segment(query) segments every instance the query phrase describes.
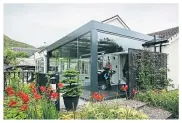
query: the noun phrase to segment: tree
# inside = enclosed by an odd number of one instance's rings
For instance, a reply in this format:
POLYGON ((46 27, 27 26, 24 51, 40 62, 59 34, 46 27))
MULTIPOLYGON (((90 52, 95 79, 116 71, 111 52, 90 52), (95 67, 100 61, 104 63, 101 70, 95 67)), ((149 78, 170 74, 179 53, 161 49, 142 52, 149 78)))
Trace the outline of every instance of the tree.
POLYGON ((4 52, 4 63, 8 65, 13 65, 14 66, 18 64, 18 62, 16 58, 23 58, 28 57, 28 54, 24 52, 20 52, 14 51, 10 49, 6 49, 4 52))

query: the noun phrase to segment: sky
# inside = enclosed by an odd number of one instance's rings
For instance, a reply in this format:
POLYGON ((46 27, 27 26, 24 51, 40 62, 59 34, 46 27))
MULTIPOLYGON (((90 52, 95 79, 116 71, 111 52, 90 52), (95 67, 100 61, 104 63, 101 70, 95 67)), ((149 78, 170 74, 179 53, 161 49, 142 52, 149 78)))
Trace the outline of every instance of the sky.
POLYGON ((129 26, 131 30, 146 34, 153 32, 162 30, 178 26, 178 4, 172 3, 155 3, 157 4, 151 3, 140 3, 132 4, 120 3, 106 4, 108 3, 102 4, 81 4, 77 3, 75 4, 53 3, 43 3, 45 4, 39 3, 28 3, 22 4, 24 3, 7 4, 7 2, 4 6, 4 15, 3 19, 4 23, 4 34, 13 39, 19 41, 27 43, 36 47, 39 47, 45 45, 49 45, 58 40, 85 24, 92 20, 101 21, 111 17, 115 15, 119 15, 125 23, 129 26))

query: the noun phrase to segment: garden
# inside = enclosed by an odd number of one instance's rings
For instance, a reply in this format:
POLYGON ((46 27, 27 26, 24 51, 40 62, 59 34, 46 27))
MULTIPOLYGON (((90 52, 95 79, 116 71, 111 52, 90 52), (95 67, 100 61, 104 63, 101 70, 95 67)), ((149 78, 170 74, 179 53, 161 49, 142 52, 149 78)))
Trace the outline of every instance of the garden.
MULTIPOLYGON (((36 82, 37 77, 33 82, 26 83, 22 83, 22 78, 17 76, 16 77, 10 76, 6 76, 11 82, 7 84, 4 89, 4 119, 53 119, 58 120, 81 119, 85 120, 86 119, 151 119, 149 115, 142 111, 132 107, 124 105, 121 105, 120 101, 122 102, 129 100, 133 101, 138 101, 146 103, 148 106, 162 109, 171 113, 170 119, 179 119, 179 93, 178 89, 170 91, 166 88, 173 85, 170 84, 170 80, 165 77, 167 70, 163 68, 156 69, 158 62, 151 61, 154 59, 165 58, 160 54, 154 58, 145 51, 143 53, 139 52, 134 52, 133 59, 135 59, 132 67, 136 83, 132 85, 130 84, 122 85, 118 88, 125 92, 125 98, 121 101, 121 98, 116 98, 114 103, 107 100, 105 100, 105 94, 100 92, 93 92, 90 97, 90 101, 80 107, 78 107, 79 98, 83 91, 81 83, 79 79, 79 72, 73 69, 69 69, 64 71, 64 77, 56 83, 56 89, 50 81, 46 83, 46 85, 41 85, 36 82), (58 109, 57 107, 60 103, 64 104, 66 109, 58 109), (64 102, 59 102, 59 98, 63 98, 64 102)), ((47 77, 50 80, 50 76, 47 77)), ((18 70, 14 71, 17 72, 18 70)))
MULTIPOLYGON (((76 77, 79 73, 75 70, 67 70, 64 74, 65 78, 63 81, 58 83, 58 90, 54 90, 50 83, 47 83, 46 86, 40 86, 35 83, 37 82, 33 82, 26 84, 20 84, 18 83, 21 79, 17 77, 15 78, 11 78, 11 83, 5 88, 4 97, 4 119, 60 119, 64 120, 73 119, 148 119, 149 117, 144 113, 133 108, 125 106, 118 104, 116 98, 116 102, 111 104, 104 100, 105 95, 98 92, 94 92, 91 97, 91 100, 80 108, 76 107, 78 102, 72 102, 75 104, 70 106, 67 102, 59 102, 67 104, 66 110, 61 109, 60 111, 56 109, 56 101, 61 95, 63 98, 70 97, 78 97, 82 94, 82 90, 79 81, 76 77), (62 93, 62 95, 59 94, 62 93)), ((132 95, 128 96, 126 92, 126 100, 138 100, 143 102, 147 102, 151 106, 159 107, 168 111, 172 113, 172 118, 178 118, 179 111, 178 101, 179 97, 178 94, 178 90, 171 91, 167 91, 166 89, 159 90, 155 89, 143 92, 136 89, 132 89, 132 95)), ((124 85, 120 87, 124 91, 128 91, 128 85, 124 85)))
MULTIPOLYGON (((92 98, 92 102, 89 102, 87 105, 83 106, 81 110, 77 111, 68 107, 67 110, 69 111, 62 111, 64 110, 59 111, 56 109, 55 102, 59 97, 59 93, 51 87, 50 82, 49 84, 48 82, 46 86, 39 86, 34 82, 32 82, 28 84, 19 84, 20 79, 18 78, 12 78, 11 80, 12 82, 6 87, 4 95, 4 119, 147 119, 146 115, 131 108, 120 107, 120 106, 116 104, 114 105, 109 105, 101 103, 104 99, 104 95, 97 92, 94 93, 91 98, 92 98)), ((74 79, 70 79, 70 81, 69 81, 65 79, 62 83, 58 83, 58 86, 59 92, 65 93, 61 96, 65 97, 72 96, 78 96, 81 94, 81 90, 79 86, 66 86, 66 84, 77 83, 78 83, 78 80, 74 79)), ((67 70, 65 73, 65 77, 76 76, 79 72, 72 70, 71 71, 67 70)))

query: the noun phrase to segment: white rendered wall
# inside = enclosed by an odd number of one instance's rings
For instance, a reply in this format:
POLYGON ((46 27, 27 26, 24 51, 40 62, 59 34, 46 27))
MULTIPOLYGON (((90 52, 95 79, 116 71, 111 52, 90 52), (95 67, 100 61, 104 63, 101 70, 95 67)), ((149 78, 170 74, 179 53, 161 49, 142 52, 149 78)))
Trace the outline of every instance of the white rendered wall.
MULTIPOLYGON (((175 89, 178 88, 179 82, 178 84, 179 70, 179 64, 178 66, 179 62, 178 63, 179 59, 179 53, 178 49, 179 43, 179 38, 177 38, 168 45, 162 48, 162 52, 165 53, 169 54, 168 55, 168 59, 167 64, 168 62, 168 68, 170 71, 168 73, 168 78, 172 79, 173 80, 172 83, 173 84, 175 85, 175 89)), ((169 89, 171 89, 170 87, 169 89)))
MULTIPOLYGON (((179 73, 179 50, 178 52, 179 48, 179 39, 180 38, 176 37, 171 40, 169 40, 169 44, 165 46, 162 47, 162 53, 167 53, 168 55, 168 60, 167 62, 168 66, 167 66, 170 71, 167 73, 167 77, 172 80, 171 84, 174 84, 174 89, 177 89, 179 85, 179 79, 178 81, 179 73)), ((154 47, 149 47, 148 49, 153 52, 154 51, 154 47)), ((156 49, 156 52, 160 52, 159 51, 159 47, 157 47, 158 49, 156 49)), ((169 87, 168 89, 170 90, 173 89, 169 87)))

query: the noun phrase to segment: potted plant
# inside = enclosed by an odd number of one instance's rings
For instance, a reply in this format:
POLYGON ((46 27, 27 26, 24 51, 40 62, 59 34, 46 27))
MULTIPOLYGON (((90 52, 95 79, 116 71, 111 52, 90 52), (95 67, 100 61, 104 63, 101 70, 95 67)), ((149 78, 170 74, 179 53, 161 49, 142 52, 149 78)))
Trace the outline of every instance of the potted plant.
POLYGON ((62 80, 63 86, 64 84, 63 88, 60 89, 60 92, 63 93, 63 97, 64 103, 66 110, 76 110, 78 104, 79 98, 79 97, 82 93, 82 90, 80 82, 82 82, 79 79, 78 74, 79 76, 79 72, 73 69, 67 69, 69 70, 65 70, 63 75, 64 79, 62 80))

